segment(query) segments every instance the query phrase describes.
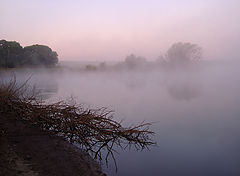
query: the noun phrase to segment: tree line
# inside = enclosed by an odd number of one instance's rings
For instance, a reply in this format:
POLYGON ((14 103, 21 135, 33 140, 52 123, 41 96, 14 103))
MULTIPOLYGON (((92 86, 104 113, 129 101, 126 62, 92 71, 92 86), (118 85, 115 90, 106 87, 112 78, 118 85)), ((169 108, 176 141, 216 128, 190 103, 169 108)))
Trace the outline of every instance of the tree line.
POLYGON ((186 42, 178 42, 171 45, 171 47, 167 50, 166 54, 160 56, 154 61, 148 62, 146 58, 141 56, 138 56, 134 54, 127 55, 124 61, 118 63, 112 66, 107 66, 106 62, 103 62, 98 65, 100 66, 91 65, 87 65, 85 69, 85 70, 89 71, 102 70, 111 70, 109 69, 116 70, 120 70, 149 69, 157 68, 168 69, 181 69, 194 68, 194 66, 198 65, 202 57, 202 48, 196 44, 194 44, 186 42))
MULTIPOLYGON (((202 48, 196 44, 177 42, 179 43, 174 43, 167 51, 165 55, 162 55, 157 58, 155 64, 160 65, 166 68, 185 68, 193 65, 198 63, 202 57, 202 48)), ((126 57, 124 62, 127 67, 131 69, 137 67, 142 66, 147 64, 146 59, 143 57, 132 54, 126 57)))
POLYGON ((17 42, 16 41, 12 41, 0 40, 0 67, 13 68, 18 67, 29 66, 33 67, 40 66, 45 66, 49 67, 54 66, 58 63, 58 57, 57 53, 47 46, 43 45, 37 45, 39 44, 23 47, 17 42))

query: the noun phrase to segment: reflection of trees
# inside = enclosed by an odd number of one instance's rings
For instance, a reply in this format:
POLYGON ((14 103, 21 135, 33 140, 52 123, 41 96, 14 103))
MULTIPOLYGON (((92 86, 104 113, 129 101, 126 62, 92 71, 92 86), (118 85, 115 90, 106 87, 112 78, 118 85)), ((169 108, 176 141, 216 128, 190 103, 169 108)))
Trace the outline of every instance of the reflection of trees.
POLYGON ((48 99, 50 98, 58 92, 58 86, 56 82, 55 83, 45 84, 35 86, 37 87, 37 92, 39 92, 39 96, 44 100, 48 99))
POLYGON ((32 83, 34 86, 37 92, 41 99, 46 100, 50 98, 58 92, 58 85, 57 81, 50 79, 52 80, 41 80, 41 78, 37 79, 40 80, 39 83, 32 83))
POLYGON ((168 92, 170 95, 172 97, 177 100, 190 100, 196 98, 200 95, 200 91, 198 87, 196 85, 182 84, 179 84, 175 85, 171 85, 167 87, 168 92))

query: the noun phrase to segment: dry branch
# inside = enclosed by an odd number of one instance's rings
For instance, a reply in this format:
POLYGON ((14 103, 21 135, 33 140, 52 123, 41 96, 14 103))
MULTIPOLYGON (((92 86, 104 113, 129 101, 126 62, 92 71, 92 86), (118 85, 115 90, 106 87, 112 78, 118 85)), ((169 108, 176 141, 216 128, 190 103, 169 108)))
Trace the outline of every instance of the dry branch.
POLYGON ((114 147, 119 147, 123 149, 133 146, 138 150, 142 150, 156 143, 151 138, 154 133, 149 130, 150 123, 142 123, 139 125, 126 128, 121 125, 121 122, 116 122, 113 118, 113 112, 108 110, 107 108, 93 109, 84 109, 81 105, 75 104, 77 103, 72 104, 62 101, 52 104, 45 104, 41 101, 38 100, 36 94, 28 90, 26 81, 23 85, 17 86, 15 77, 8 83, 2 83, 0 86, 0 113, 4 114, 7 116, 15 117, 20 119, 27 120, 43 129, 54 133, 63 137, 73 143, 77 143, 84 149, 98 159, 102 160, 102 151, 105 150, 107 151, 105 158, 107 164, 109 156, 111 156, 116 164, 114 153, 115 152, 114 147))

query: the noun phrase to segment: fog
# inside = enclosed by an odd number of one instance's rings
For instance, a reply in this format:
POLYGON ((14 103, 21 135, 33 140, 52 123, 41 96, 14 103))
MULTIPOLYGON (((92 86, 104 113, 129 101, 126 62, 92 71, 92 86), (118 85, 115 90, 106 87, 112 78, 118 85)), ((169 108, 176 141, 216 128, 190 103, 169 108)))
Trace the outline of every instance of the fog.
POLYGON ((125 0, 105 1, 94 0, 90 2, 82 0, 78 1, 65 1, 54 0, 50 1, 8 0, 0 0, 0 30, 1 38, 8 40, 15 40, 21 43, 25 46, 33 44, 44 44, 49 46, 55 51, 57 51, 61 60, 114 60, 119 60, 130 52, 138 53, 144 55, 153 60, 162 52, 165 52, 172 43, 176 41, 190 41, 199 44, 205 48, 205 54, 210 57, 225 58, 229 56, 234 58, 239 52, 240 40, 239 29, 240 31, 239 14, 240 0, 212 0, 204 1, 182 0, 133 0, 129 1, 125 0))
MULTIPOLYGON (((0 81, 7 82, 16 76, 17 83, 21 84, 28 80, 29 87, 34 87, 40 98, 46 103, 50 103, 62 100, 68 100, 72 97, 86 108, 95 108, 106 107, 114 112, 114 120, 123 120, 123 125, 127 126, 139 124, 143 121, 153 123, 150 129, 155 132, 154 140, 158 144, 148 150, 141 151, 129 150, 123 151, 116 149, 119 154, 115 155, 119 171, 115 172, 114 162, 110 159, 109 168, 102 162, 103 171, 109 175, 118 176, 136 175, 141 176, 153 175, 172 176, 240 176, 240 170, 240 68, 240 25, 239 21, 240 13, 240 0, 212 0, 204 1, 182 0, 131 0, 101 1, 97 0, 89 1, 82 0, 76 1, 53 0, 49 1, 9 0, 0 0, 0 29, 1 39, 18 42, 25 46, 38 44, 49 46, 58 58, 60 63, 51 68, 19 68, 24 65, 21 59, 25 59, 25 55, 16 56, 16 48, 2 47, 0 55, 0 81), (13 59, 17 64, 6 64, 13 59), (20 66, 12 69, 3 67, 13 67, 20 66)), ((35 62, 38 55, 41 60, 40 54, 27 52, 35 62)))
MULTIPOLYGON (((19 82, 26 80, 32 74, 29 84, 36 86, 47 102, 53 102, 59 100, 66 99, 72 96, 80 103, 84 106, 93 108, 100 107, 107 107, 115 111, 115 120, 124 120, 123 124, 128 125, 140 123, 144 120, 147 122, 154 122, 151 128, 156 134, 154 138, 157 142, 158 146, 150 148, 150 151, 146 151, 138 152, 134 150, 118 151, 120 155, 116 155, 119 170, 116 174, 112 160, 108 168, 102 163, 103 170, 110 175, 116 175, 120 176, 129 175, 164 175, 168 176, 183 175, 240 175, 240 144, 239 140, 240 134, 240 93, 239 61, 235 60, 202 61, 199 66, 192 69, 166 70, 158 68, 145 70, 121 70, 115 71, 111 70, 99 71, 77 71, 73 69, 24 69, 15 70, 16 77, 19 82)), ((11 74, 10 72, 1 72, 1 77, 9 78, 11 74)), ((68 68, 72 64, 68 63, 68 68)), ((72 63, 75 67, 77 63, 72 63)))

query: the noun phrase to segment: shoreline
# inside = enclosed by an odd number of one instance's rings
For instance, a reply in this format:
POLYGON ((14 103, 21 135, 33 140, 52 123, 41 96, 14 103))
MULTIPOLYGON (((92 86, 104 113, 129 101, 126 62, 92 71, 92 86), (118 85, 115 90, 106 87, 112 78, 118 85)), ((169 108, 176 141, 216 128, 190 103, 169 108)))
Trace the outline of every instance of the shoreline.
POLYGON ((80 149, 64 140, 63 138, 42 130, 36 126, 26 121, 17 119, 10 117, 4 117, 4 115, 0 113, 0 172, 0 176, 11 176, 15 175, 26 176, 51 176, 55 175, 62 176, 80 176, 78 175, 87 176, 106 176, 106 174, 102 173, 101 169, 97 162, 92 159, 88 154, 80 149))

